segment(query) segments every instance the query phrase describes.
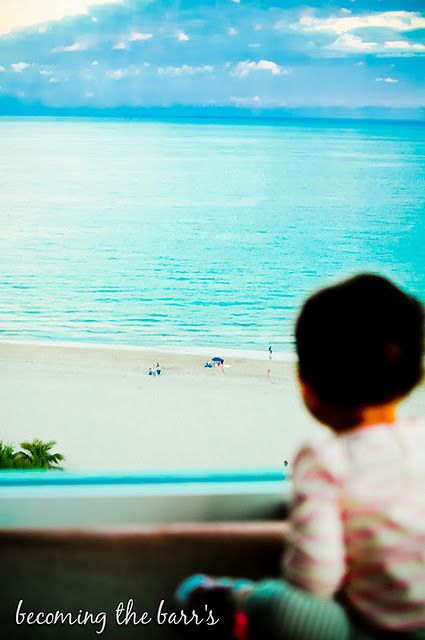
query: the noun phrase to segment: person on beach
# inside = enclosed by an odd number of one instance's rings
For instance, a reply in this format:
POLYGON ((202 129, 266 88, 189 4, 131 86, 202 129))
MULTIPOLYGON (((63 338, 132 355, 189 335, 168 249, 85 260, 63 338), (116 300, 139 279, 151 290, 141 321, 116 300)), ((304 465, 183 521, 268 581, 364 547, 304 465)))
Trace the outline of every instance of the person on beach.
MULTIPOLYGON (((268 349, 268 357, 271 362, 272 359, 272 354, 273 352, 271 344, 268 349)), ((267 370, 267 376, 270 378, 272 376, 272 372, 271 367, 270 365, 267 370)))
POLYGON ((248 638, 252 640, 363 640, 375 638, 425 639, 425 426, 418 421, 397 418, 398 405, 421 380, 424 336, 424 310, 419 302, 382 277, 363 274, 317 292, 305 302, 296 324, 296 341, 300 389, 307 409, 318 420, 329 428, 329 437, 319 443, 302 447, 293 464, 294 496, 288 542, 282 565, 284 578, 277 580, 252 581, 193 576, 181 584, 177 594, 182 604, 198 607, 205 602, 214 603, 221 625, 220 638, 248 638))

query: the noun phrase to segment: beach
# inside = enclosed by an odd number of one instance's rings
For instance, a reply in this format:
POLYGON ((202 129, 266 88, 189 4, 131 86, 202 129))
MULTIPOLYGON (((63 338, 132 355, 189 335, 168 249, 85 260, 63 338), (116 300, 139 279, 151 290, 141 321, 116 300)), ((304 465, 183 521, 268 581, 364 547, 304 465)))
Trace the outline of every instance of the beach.
MULTIPOLYGON (((271 363, 266 353, 225 351, 217 354, 203 348, 191 352, 86 344, 0 342, 0 399, 3 442, 17 443, 35 438, 58 441, 56 449, 66 456, 65 469, 79 471, 136 471, 140 472, 275 469, 284 468, 284 460, 291 461, 300 444, 311 438, 325 437, 327 433, 308 416, 299 397, 295 376, 296 362, 287 354, 274 354, 271 363), (215 355, 223 355, 226 366, 222 372, 219 367, 204 370, 205 359, 215 355), (163 371, 157 379, 147 375, 148 368, 159 362, 163 371), (266 375, 270 366, 272 376, 266 375)), ((423 384, 403 405, 401 413, 408 416, 423 415, 425 411, 425 389, 423 384)))

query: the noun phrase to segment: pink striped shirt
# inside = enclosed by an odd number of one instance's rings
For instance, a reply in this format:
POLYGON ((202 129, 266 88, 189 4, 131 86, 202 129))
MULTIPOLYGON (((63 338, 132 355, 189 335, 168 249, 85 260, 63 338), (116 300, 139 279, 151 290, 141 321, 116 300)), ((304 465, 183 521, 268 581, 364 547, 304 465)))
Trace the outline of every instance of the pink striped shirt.
POLYGON ((425 626, 425 425, 415 421, 403 421, 388 425, 384 424, 355 430, 304 448, 297 455, 294 465, 294 505, 291 520, 290 544, 284 559, 285 576, 295 585, 320 596, 331 597, 342 588, 352 606, 379 627, 396 630, 411 630, 425 626))

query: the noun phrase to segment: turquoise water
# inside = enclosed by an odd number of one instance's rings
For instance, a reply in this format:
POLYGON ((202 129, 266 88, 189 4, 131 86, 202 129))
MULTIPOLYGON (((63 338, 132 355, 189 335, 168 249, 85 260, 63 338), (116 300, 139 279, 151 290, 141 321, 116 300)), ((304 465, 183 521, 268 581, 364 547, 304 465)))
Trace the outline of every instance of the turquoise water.
POLYGON ((419 296, 425 294, 425 163, 425 126, 419 124, 330 121, 172 122, 0 118, 0 339, 88 341, 167 347, 214 346, 264 350, 271 342, 276 350, 290 348, 295 311, 306 294, 334 278, 368 268, 393 277, 419 296))

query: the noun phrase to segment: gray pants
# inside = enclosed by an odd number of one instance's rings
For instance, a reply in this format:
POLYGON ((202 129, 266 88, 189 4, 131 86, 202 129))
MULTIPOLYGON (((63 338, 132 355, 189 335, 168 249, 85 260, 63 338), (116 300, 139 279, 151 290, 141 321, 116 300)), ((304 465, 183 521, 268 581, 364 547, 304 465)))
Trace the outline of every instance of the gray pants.
POLYGON ((267 580, 257 583, 246 601, 246 610, 249 620, 250 640, 375 640, 379 639, 418 640, 425 640, 425 629, 407 633, 402 633, 374 630, 352 616, 347 611, 340 603, 334 600, 325 600, 298 589, 283 580, 267 580))

